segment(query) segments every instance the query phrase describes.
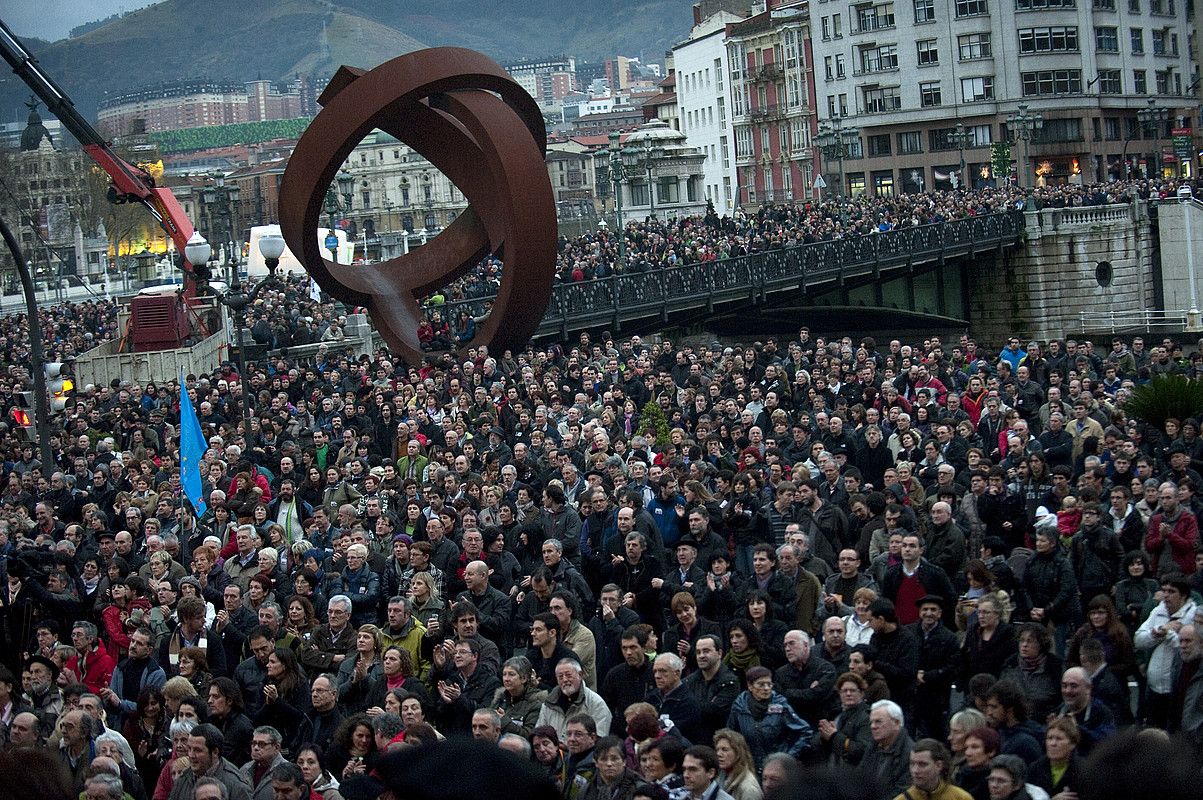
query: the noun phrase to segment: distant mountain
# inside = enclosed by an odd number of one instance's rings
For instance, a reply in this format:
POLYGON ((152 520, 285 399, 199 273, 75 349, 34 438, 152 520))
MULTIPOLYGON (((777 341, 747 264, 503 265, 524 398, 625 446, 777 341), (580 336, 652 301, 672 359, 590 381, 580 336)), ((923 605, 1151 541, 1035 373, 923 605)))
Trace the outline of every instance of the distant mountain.
MULTIPOLYGON (((106 23, 77 37, 48 44, 26 39, 26 46, 37 56, 43 68, 73 99, 81 113, 92 120, 102 97, 146 86, 196 78, 241 81, 263 78, 280 81, 301 74, 329 77, 343 63, 372 67, 396 55, 425 47, 421 41, 340 4, 313 0, 167 0, 106 23)), ((20 81, 12 77, 0 83, 0 115, 7 120, 28 91, 20 81)))
MULTIPOLYGON (((341 64, 369 67, 423 46, 450 45, 472 47, 501 60, 568 54, 591 59, 620 54, 658 61, 672 44, 684 38, 691 24, 690 0, 425 0, 419 3, 394 0, 209 0, 168 0, 99 25, 78 37, 51 43, 25 40, 44 68, 75 101, 80 112, 92 120, 105 94, 193 78, 242 81, 263 78, 281 81, 302 73, 325 79, 341 64)), ((28 92, 18 79, 0 80, 0 119, 11 119, 28 92)))

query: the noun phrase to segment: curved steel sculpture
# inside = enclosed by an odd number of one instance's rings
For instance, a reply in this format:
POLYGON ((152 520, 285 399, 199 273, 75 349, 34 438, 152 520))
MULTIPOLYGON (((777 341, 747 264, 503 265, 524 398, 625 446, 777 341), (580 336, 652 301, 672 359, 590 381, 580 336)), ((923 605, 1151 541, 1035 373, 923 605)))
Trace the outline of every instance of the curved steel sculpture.
POLYGON ((369 71, 342 66, 319 99, 323 108, 302 136, 288 163, 280 189, 280 222, 284 239, 322 289, 346 303, 365 306, 388 346, 412 364, 425 357, 416 332, 423 315, 418 299, 464 274, 491 252, 503 260, 502 279, 492 309, 467 347, 486 344, 495 351, 524 346, 539 325, 550 299, 555 267, 557 229, 553 194, 544 161, 546 135, 543 118, 533 99, 490 58, 465 48, 426 49, 397 57, 369 71), (328 186, 358 142, 374 128, 388 132, 428 160, 463 192, 470 207, 427 244, 408 254, 377 264, 345 265, 328 260, 317 234, 328 186))

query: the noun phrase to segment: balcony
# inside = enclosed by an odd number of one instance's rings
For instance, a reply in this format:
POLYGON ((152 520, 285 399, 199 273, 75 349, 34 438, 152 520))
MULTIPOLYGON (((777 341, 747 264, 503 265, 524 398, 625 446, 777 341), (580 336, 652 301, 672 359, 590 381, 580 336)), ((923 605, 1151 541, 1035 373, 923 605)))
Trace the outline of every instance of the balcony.
POLYGON ((757 120, 761 120, 778 117, 783 111, 783 107, 777 104, 768 104, 768 105, 750 108, 747 115, 750 119, 757 120))
POLYGON ((767 63, 755 72, 753 80, 757 82, 762 81, 774 81, 784 76, 784 71, 780 64, 772 63, 767 63))

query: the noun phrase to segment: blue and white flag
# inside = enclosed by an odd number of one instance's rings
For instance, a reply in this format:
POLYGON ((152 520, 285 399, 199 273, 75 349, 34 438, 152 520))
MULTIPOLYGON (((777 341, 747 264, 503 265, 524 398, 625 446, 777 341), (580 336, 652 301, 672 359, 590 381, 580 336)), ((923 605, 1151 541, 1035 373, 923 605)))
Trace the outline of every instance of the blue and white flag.
POLYGON ((185 495, 191 502, 198 518, 208 509, 203 496, 203 486, 200 466, 202 459, 209 447, 203 433, 181 372, 180 377, 180 468, 182 485, 185 495))

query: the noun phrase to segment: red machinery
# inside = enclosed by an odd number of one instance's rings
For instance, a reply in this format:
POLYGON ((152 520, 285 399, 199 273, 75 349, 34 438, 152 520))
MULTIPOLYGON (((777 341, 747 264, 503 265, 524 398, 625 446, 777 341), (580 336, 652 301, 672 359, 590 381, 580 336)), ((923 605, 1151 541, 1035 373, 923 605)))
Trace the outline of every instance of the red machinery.
POLYGON ((197 280, 194 270, 183 258, 186 244, 193 233, 193 226, 170 189, 156 186, 153 177, 144 170, 128 163, 117 155, 97 130, 76 110, 72 101, 42 70, 36 59, 4 23, 0 20, 0 52, 16 74, 23 80, 69 132, 79 141, 84 151, 110 176, 112 183, 108 193, 110 201, 116 203, 138 202, 144 205, 172 239, 184 265, 184 297, 190 302, 196 295, 197 280))

